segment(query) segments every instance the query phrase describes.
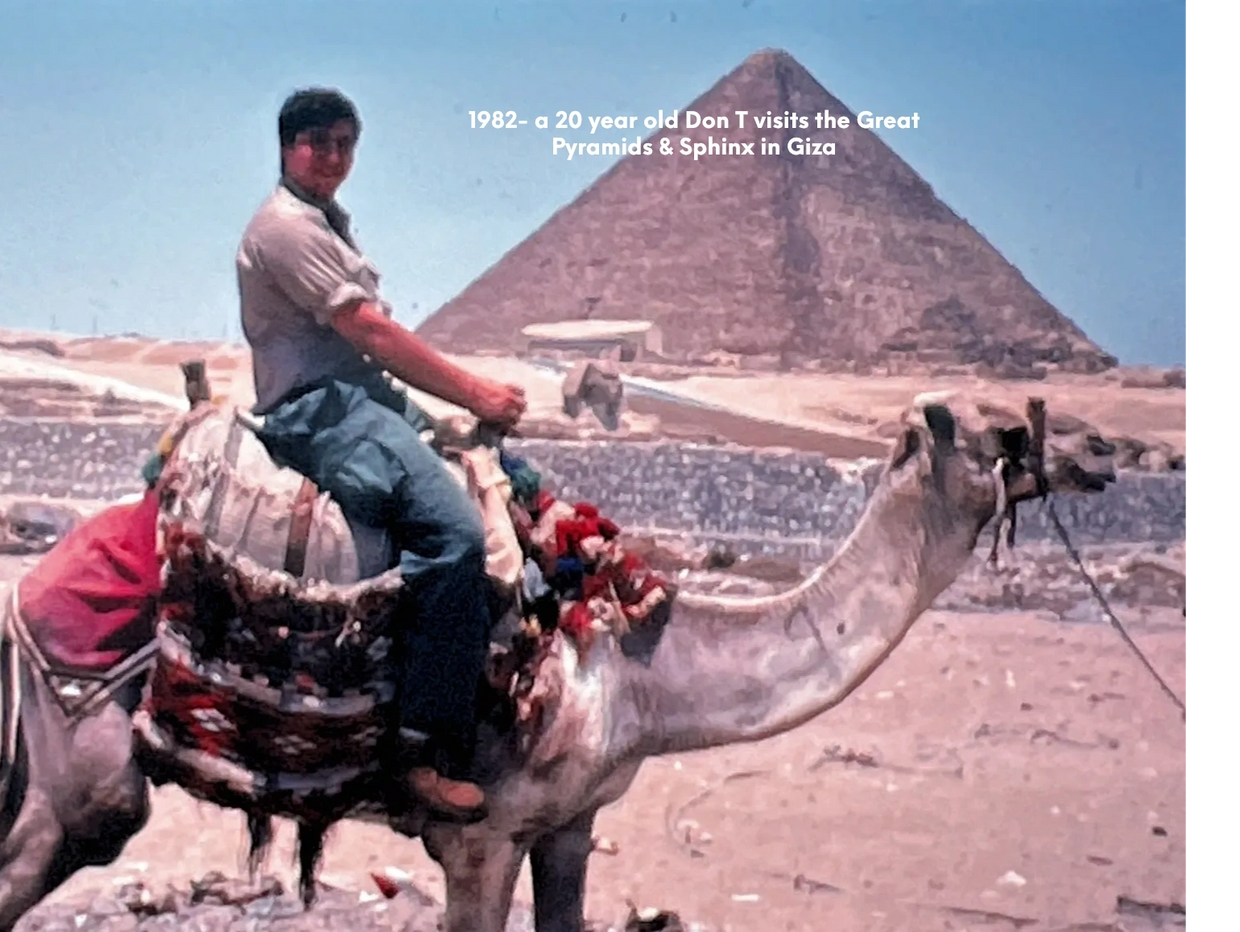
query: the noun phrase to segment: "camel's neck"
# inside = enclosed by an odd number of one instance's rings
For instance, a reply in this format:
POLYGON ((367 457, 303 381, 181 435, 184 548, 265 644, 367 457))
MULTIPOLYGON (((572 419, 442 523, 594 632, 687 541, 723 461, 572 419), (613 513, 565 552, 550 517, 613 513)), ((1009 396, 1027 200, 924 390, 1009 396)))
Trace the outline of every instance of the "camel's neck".
POLYGON ((881 483, 858 526, 833 559, 794 591, 759 599, 722 599, 682 593, 649 668, 635 668, 631 685, 640 711, 642 751, 655 754, 697 749, 767 737, 793 728, 845 699, 865 679, 902 639, 914 621, 963 568, 976 542, 981 523, 954 512, 947 501, 908 481, 901 484, 881 483))

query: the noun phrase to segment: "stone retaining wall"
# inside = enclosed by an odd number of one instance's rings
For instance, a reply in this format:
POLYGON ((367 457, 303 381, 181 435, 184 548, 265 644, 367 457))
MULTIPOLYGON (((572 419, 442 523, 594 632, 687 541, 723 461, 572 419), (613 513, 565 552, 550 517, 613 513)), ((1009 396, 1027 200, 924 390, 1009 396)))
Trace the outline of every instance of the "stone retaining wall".
MULTIPOLYGON (((512 442, 511 451, 527 458, 563 499, 594 501, 620 524, 692 534, 721 542, 734 538, 744 541, 778 540, 785 544, 840 539, 852 530, 882 464, 830 463, 813 454, 746 450, 673 443, 600 445, 542 441, 512 442)), ((1100 495, 1057 495, 1056 510, 1064 524, 1080 543, 1172 541, 1184 539, 1186 519, 1186 473, 1122 473, 1116 484, 1100 495)), ((1051 540, 1054 530, 1040 502, 1022 507, 1018 532, 1020 540, 1051 540)))
MULTIPOLYGON (((822 541, 838 540, 849 532, 859 516, 880 465, 827 462, 815 454, 744 450, 682 443, 579 443, 530 440, 510 443, 511 453, 526 457, 560 498, 592 501, 625 527, 662 529, 707 540, 734 541, 744 550, 806 546, 813 552, 822 541)), ((162 425, 0 419, 0 494, 106 499, 141 490, 139 470, 162 433, 162 425)), ((1106 493, 1093 496, 1058 496, 1056 507, 1065 524, 1081 544, 1180 540, 1184 539, 1186 473, 1127 473, 1106 493)), ((1049 540, 1053 531, 1039 504, 1022 508, 1020 540, 1049 540)))

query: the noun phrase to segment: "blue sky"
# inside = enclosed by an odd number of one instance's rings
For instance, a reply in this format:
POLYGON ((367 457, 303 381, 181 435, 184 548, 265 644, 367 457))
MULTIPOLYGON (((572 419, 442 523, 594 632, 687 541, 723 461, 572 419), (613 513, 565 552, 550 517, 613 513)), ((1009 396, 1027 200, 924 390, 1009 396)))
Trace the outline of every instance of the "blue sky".
POLYGON ((354 175, 340 194, 403 322, 414 324, 458 292, 606 169, 611 160, 552 157, 549 132, 470 130, 468 110, 645 114, 682 107, 756 50, 784 48, 852 110, 920 113, 920 129, 879 134, 1065 313, 1125 363, 1181 364, 1185 355, 1185 4, 1160 0, 823 0, 802 3, 771 0, 526 0, 413 4, 388 0, 116 0, 112 2, 0 0, 0 325, 88 333, 132 330, 169 337, 238 336, 233 258, 240 231, 275 181, 275 112, 290 89, 310 83, 338 85, 357 101, 366 125, 354 175))

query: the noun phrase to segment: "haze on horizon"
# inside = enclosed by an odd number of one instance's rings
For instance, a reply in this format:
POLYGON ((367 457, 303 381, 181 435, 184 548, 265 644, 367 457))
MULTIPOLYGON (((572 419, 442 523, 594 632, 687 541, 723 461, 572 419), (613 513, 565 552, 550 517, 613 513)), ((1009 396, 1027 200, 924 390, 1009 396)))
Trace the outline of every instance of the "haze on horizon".
POLYGON ((0 212, 0 327, 182 338, 238 338, 234 254, 242 228, 276 177, 275 113, 289 90, 309 84, 338 85, 357 102, 365 126, 354 175, 341 194, 401 321, 416 326, 594 181, 614 159, 553 157, 550 132, 470 130, 468 110, 645 114, 683 107, 759 48, 783 48, 853 111, 921 114, 919 129, 876 132, 1059 309, 1125 364, 1183 365, 1185 354, 1185 4, 1171 0, 1004 2, 882 0, 839 2, 502 2, 407 6, 394 0, 360 0, 345 13, 322 0, 39 4, 30 0, 0 0, 0 147, 5 207, 0 212))

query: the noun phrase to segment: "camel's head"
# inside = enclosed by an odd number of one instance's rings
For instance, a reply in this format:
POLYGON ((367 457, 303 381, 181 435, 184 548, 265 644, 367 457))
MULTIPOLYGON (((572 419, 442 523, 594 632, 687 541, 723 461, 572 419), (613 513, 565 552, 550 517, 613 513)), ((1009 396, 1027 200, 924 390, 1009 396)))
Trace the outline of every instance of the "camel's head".
POLYGON ((889 466, 893 472, 916 466, 933 476, 939 488, 970 510, 984 516, 1006 504, 1038 497, 1045 492, 1101 492, 1116 478, 1112 458, 1115 447, 1096 435, 1063 437, 1046 431, 1045 410, 1040 399, 1031 399, 1025 415, 987 403, 973 403, 952 392, 919 395, 903 417, 903 428, 889 466))

